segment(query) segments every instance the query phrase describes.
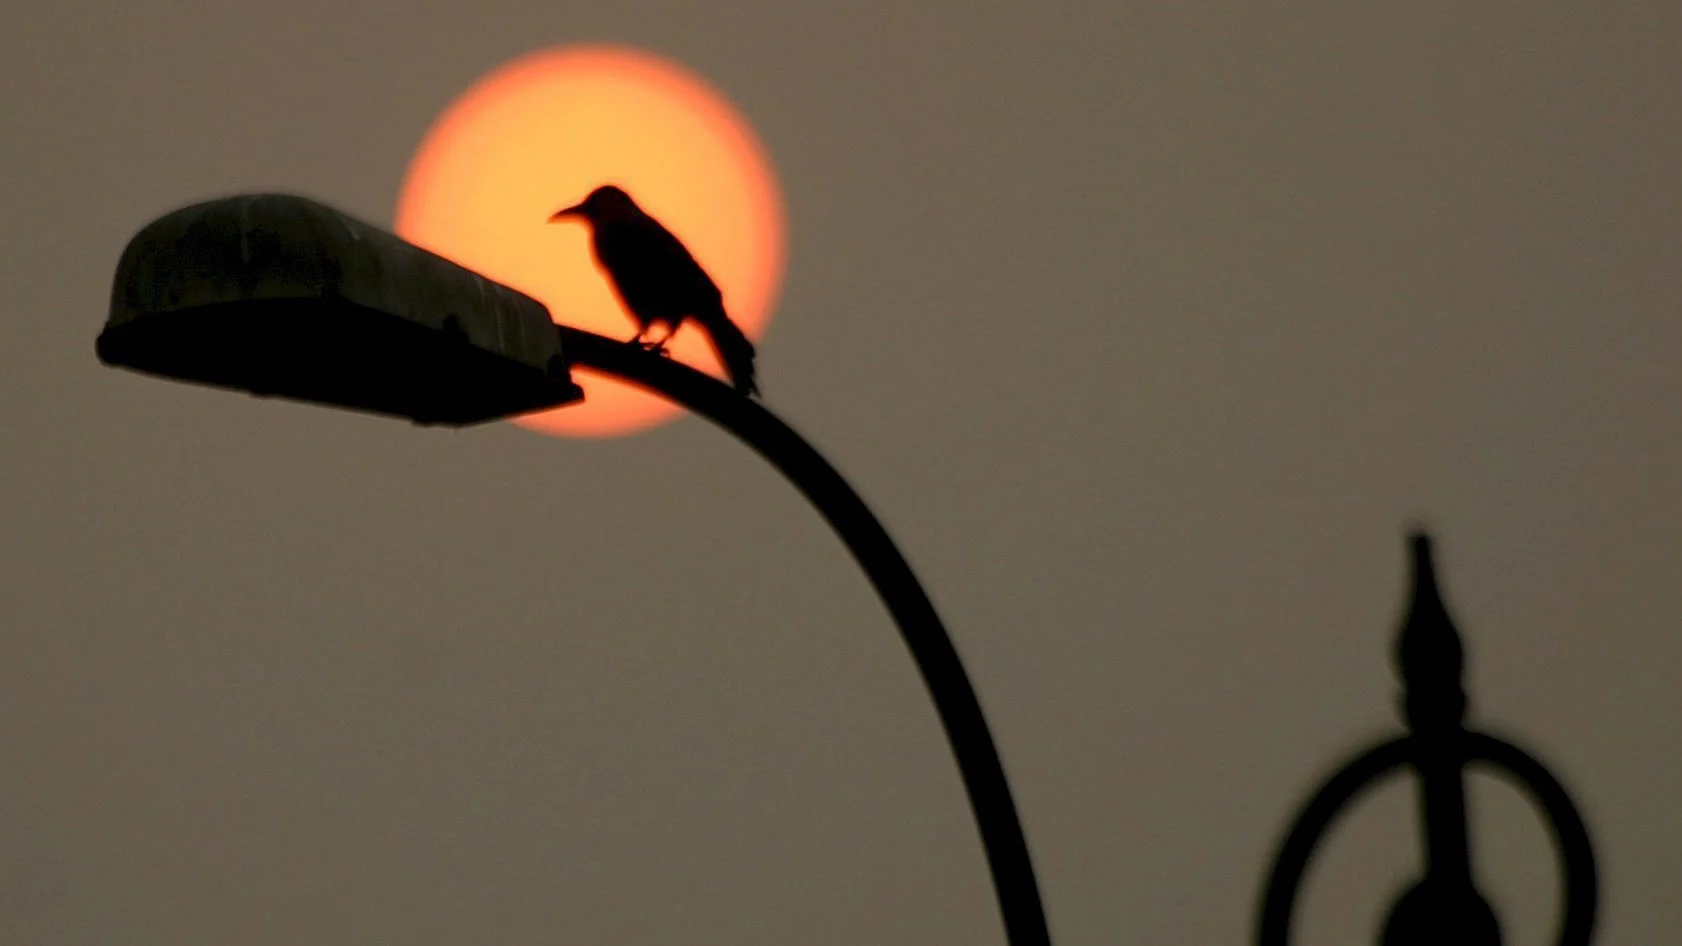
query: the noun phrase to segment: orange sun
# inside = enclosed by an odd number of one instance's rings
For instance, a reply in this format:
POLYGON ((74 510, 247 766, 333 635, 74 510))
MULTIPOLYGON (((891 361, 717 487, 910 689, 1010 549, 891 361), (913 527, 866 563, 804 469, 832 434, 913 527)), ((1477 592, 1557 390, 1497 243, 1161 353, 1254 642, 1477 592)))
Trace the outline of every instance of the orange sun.
MULTIPOLYGON (((616 183, 684 242, 721 289, 728 313, 752 339, 762 335, 772 313, 785 261, 785 226, 780 192, 770 163, 752 128, 721 94, 696 75, 651 53, 624 47, 589 45, 546 50, 520 57, 482 78, 447 108, 428 131, 412 160, 398 200, 395 228, 402 237, 541 300, 557 322, 628 340, 637 331, 590 254, 586 225, 547 223, 552 212, 577 202, 598 184, 616 183)), ((626 384, 582 370, 574 374, 587 396, 583 403, 515 419, 524 426, 559 436, 614 436, 643 431, 677 416, 677 408, 626 384)), ((722 371, 702 332, 687 323, 669 348, 675 358, 722 376, 722 371)))

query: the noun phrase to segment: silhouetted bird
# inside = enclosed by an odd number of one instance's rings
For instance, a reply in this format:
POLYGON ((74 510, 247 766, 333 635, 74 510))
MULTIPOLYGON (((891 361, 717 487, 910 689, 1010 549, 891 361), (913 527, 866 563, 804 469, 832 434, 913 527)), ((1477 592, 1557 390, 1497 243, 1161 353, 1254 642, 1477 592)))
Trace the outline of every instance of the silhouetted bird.
POLYGON ((754 372, 755 348, 724 310, 720 290, 680 241, 617 186, 607 185, 594 189, 583 202, 552 214, 550 223, 577 216, 590 223, 594 256, 606 271, 619 297, 640 328, 635 340, 660 353, 687 317, 703 327, 736 389, 746 395, 757 394, 754 372), (643 339, 657 322, 669 327, 664 338, 652 343, 643 339))

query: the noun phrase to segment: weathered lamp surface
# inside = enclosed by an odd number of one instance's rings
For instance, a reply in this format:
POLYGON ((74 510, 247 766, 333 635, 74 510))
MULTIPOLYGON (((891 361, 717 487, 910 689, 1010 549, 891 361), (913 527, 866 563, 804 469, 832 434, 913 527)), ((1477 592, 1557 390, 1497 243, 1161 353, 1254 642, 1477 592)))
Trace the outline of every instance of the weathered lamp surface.
POLYGON ((539 301, 320 203, 292 195, 254 193, 182 207, 145 226, 128 244, 117 267, 108 321, 96 344, 100 360, 149 374, 412 419, 421 424, 469 425, 568 403, 583 396, 570 380, 558 333, 539 301))

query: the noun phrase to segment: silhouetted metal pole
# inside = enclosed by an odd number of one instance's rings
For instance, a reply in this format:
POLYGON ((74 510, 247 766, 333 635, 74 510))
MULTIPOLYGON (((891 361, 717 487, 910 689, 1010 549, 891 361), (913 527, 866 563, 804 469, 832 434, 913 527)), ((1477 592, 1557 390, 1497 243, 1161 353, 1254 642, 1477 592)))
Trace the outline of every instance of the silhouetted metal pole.
POLYGON ((1467 763, 1488 763, 1517 782, 1543 810, 1560 854, 1564 876, 1559 946, 1585 946, 1591 939, 1599 892, 1595 864, 1586 829, 1563 787, 1540 763, 1515 746, 1491 736, 1465 730, 1466 697, 1462 687, 1464 649, 1443 603, 1434 573, 1429 538, 1419 533, 1410 538, 1414 591, 1397 646, 1398 663, 1404 685, 1403 711, 1412 733, 1374 746, 1333 775, 1305 806, 1281 846, 1264 893, 1258 925, 1258 946, 1287 946, 1295 900, 1309 858, 1337 815, 1365 788, 1408 764, 1418 773, 1425 876, 1403 894, 1388 916, 1382 938, 1383 946, 1498 946, 1501 940, 1496 916, 1475 886, 1470 860, 1464 778, 1467 763))
POLYGON ((1048 946, 1050 938, 1031 860, 1002 764, 971 683, 935 609, 903 556, 861 498, 814 448, 767 409, 706 374, 628 344, 574 328, 556 326, 570 361, 623 379, 665 397, 718 424, 761 454, 810 500, 837 533, 868 576, 895 621, 929 691, 957 761, 984 844, 1009 942, 1014 946, 1048 946))

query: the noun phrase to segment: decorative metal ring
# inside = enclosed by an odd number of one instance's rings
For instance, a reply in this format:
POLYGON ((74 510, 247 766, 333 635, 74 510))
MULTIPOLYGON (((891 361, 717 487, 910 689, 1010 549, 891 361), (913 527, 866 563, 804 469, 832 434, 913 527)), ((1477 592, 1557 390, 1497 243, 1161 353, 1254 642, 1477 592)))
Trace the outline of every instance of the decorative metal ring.
MULTIPOLYGON (((1564 787, 1537 759, 1510 743, 1486 734, 1465 732, 1465 762, 1488 764, 1523 788, 1543 813, 1554 837, 1562 864, 1563 896, 1558 946, 1587 946, 1591 938, 1598 905, 1597 869, 1586 827, 1564 787)), ((1288 946, 1297 892, 1313 851, 1336 817, 1363 791, 1413 761, 1413 739, 1403 736, 1380 744, 1364 752, 1333 775, 1305 806, 1281 846, 1263 896, 1256 946, 1288 946)))

